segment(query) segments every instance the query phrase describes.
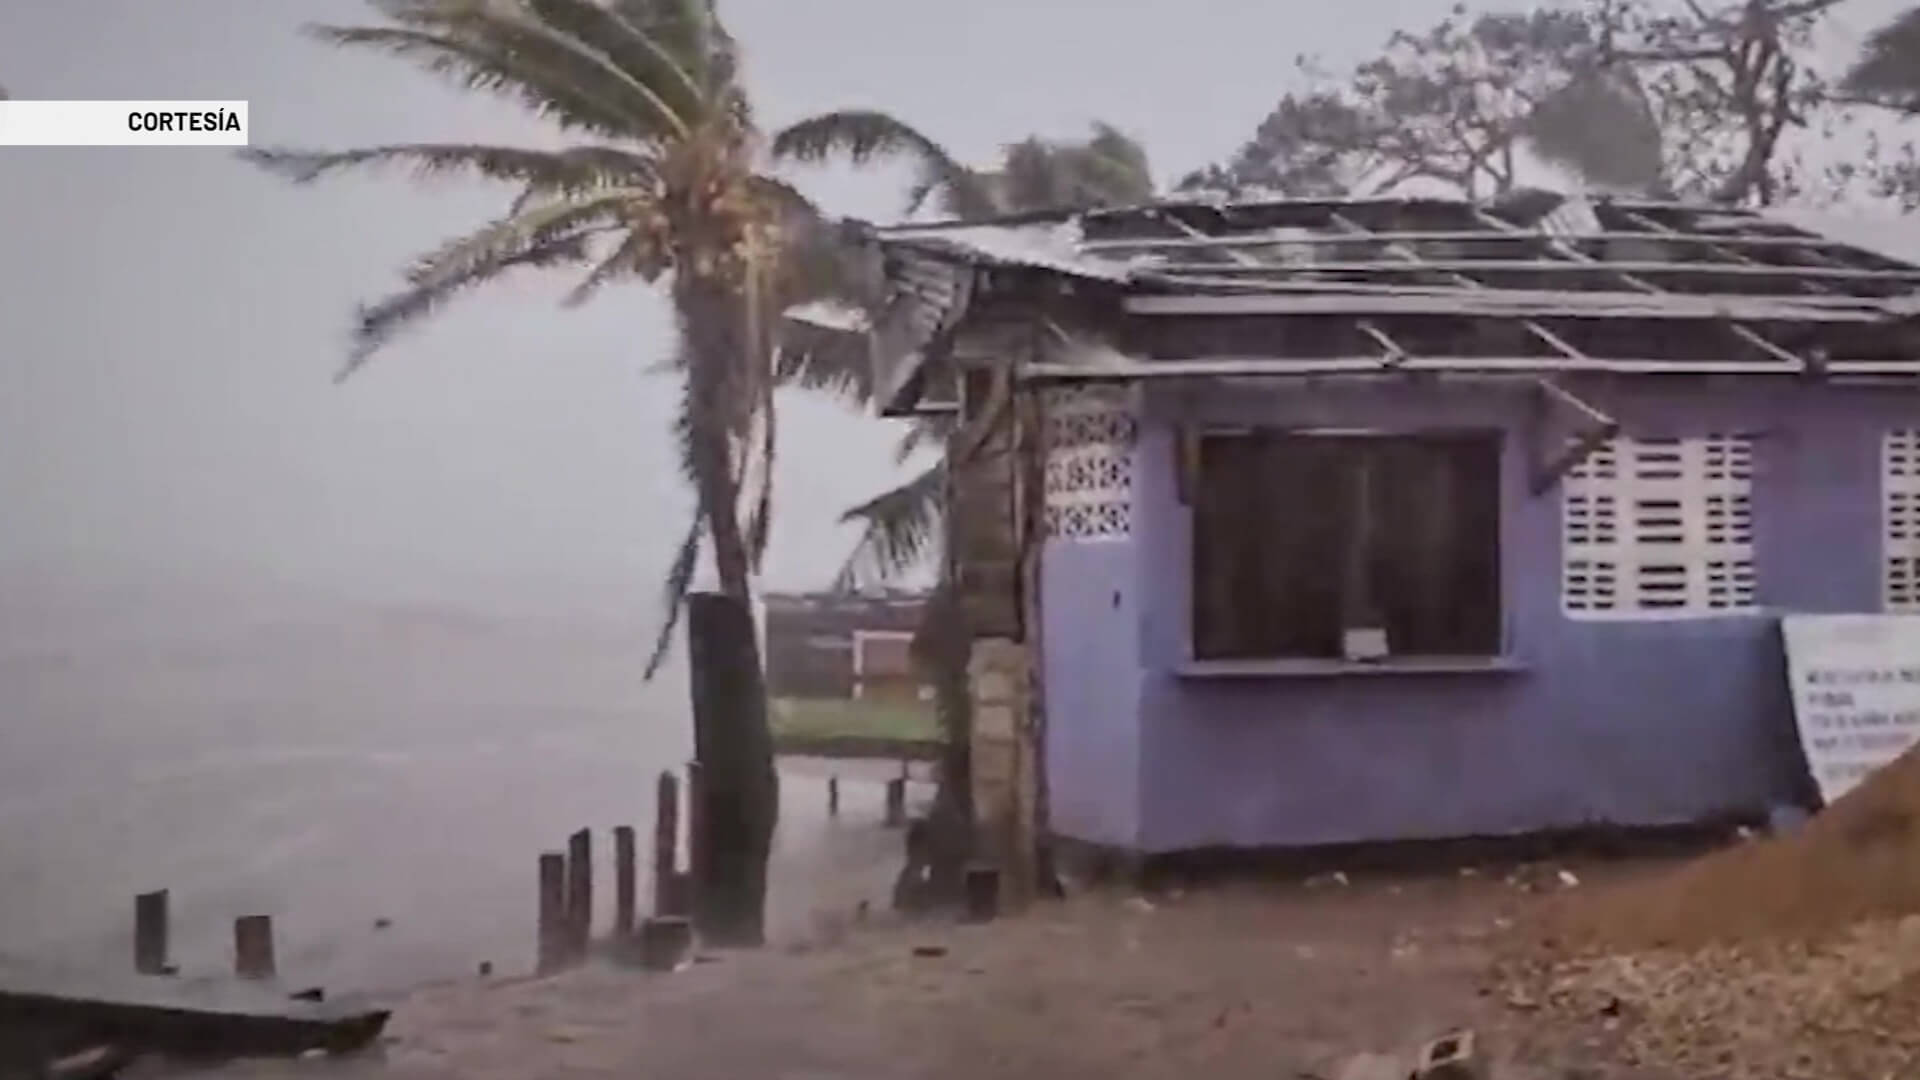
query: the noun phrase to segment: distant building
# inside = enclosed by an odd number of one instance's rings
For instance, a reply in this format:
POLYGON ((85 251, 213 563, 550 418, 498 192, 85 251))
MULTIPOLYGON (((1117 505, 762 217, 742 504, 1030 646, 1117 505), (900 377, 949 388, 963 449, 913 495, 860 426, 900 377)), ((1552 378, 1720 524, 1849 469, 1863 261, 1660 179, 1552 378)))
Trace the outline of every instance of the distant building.
POLYGON ((927 600, 924 592, 888 591, 868 593, 767 594, 764 598, 765 665, 770 695, 774 697, 848 699, 886 698, 912 700, 927 696, 921 690, 926 681, 917 671, 910 648, 927 600))

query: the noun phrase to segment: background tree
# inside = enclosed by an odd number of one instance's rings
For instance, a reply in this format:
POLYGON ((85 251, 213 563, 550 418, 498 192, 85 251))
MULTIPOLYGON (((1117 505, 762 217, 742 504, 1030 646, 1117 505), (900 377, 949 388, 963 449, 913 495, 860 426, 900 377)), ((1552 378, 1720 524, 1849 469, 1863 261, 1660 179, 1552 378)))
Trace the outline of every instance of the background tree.
MULTIPOLYGON (((1609 85, 1593 77, 1597 44, 1590 20, 1580 11, 1558 10, 1470 15, 1458 9, 1425 32, 1394 32, 1380 55, 1341 78, 1332 78, 1308 57, 1296 62, 1313 87, 1283 97, 1252 137, 1226 164, 1196 172, 1181 181, 1184 188, 1239 192, 1262 189, 1303 197, 1387 193, 1414 182, 1435 184, 1471 197, 1496 196, 1516 186, 1519 149, 1534 135, 1534 115, 1575 85, 1601 103, 1616 104, 1616 98, 1598 93, 1609 85)), ((1621 160, 1611 151, 1577 162, 1593 172, 1622 172, 1621 160)), ((1567 146, 1562 156, 1580 155, 1582 148, 1567 146)), ((1630 161, 1644 174, 1644 161, 1630 161)))
MULTIPOLYGON (((1902 13, 1868 37, 1860 56, 1841 82, 1841 90, 1848 102, 1895 119, 1894 133, 1920 115, 1920 7, 1902 13)), ((1867 157, 1862 166, 1874 195, 1897 199, 1909 211, 1920 205, 1920 157, 1911 138, 1889 138, 1869 129, 1867 157)))
MULTIPOLYGON (((722 591, 745 605, 770 529, 778 311, 825 290, 838 263, 832 230, 790 186, 759 171, 764 147, 738 73, 736 47, 707 0, 370 0, 380 24, 311 28, 324 43, 393 54, 474 92, 501 95, 529 109, 572 141, 558 149, 415 142, 335 151, 258 149, 244 156, 267 170, 303 183, 349 169, 401 165, 422 177, 460 175, 510 182, 518 191, 503 214, 415 259, 400 290, 360 309, 343 378, 357 370, 396 334, 472 287, 522 269, 572 268, 580 277, 566 302, 578 305, 606 285, 631 280, 664 285, 677 319, 672 366, 683 378, 676 429, 681 465, 697 496, 696 517, 668 574, 665 628, 647 674, 659 664, 704 546, 710 550, 722 591)), ((726 737, 725 762, 708 762, 707 786, 727 801, 733 880, 706 883, 733 894, 732 924, 717 932, 745 940, 759 937, 777 798, 763 688, 726 737)))
POLYGON ((1269 188, 1297 195, 1384 193, 1421 180, 1476 198, 1512 189, 1519 149, 1568 168, 1595 186, 1734 204, 1765 205, 1791 198, 1830 196, 1873 168, 1872 163, 1840 162, 1813 168, 1796 133, 1828 134, 1852 118, 1818 63, 1813 38, 1838 0, 1743 0, 1715 5, 1698 0, 1656 6, 1643 0, 1600 0, 1584 9, 1468 15, 1460 8, 1428 32, 1395 34, 1380 57, 1363 64, 1343 80, 1330 80, 1303 63, 1315 86, 1284 98, 1234 159, 1185 180, 1191 188, 1269 188))
POLYGON ((1617 75, 1642 85, 1662 140, 1665 171, 1679 196, 1721 203, 1766 206, 1791 198, 1820 195, 1827 171, 1809 168, 1801 150, 1786 141, 1797 129, 1826 133, 1848 119, 1830 81, 1823 75, 1814 46, 1815 31, 1840 0, 1744 0, 1719 6, 1688 0, 1679 8, 1654 7, 1642 0, 1605 0, 1590 11, 1600 43, 1600 62, 1617 75))

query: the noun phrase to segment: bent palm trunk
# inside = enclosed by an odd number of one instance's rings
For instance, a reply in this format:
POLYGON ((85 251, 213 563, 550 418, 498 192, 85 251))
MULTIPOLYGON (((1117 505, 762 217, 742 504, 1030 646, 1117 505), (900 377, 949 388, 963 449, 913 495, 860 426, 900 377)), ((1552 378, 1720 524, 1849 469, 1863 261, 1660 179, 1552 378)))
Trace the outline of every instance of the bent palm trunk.
POLYGON ((721 594, 697 594, 689 598, 688 623, 696 757, 702 766, 696 815, 701 834, 690 839, 699 855, 695 865, 695 920, 703 938, 717 945, 753 946, 763 943, 767 871, 778 813, 778 790, 765 689, 750 599, 751 550, 741 526, 731 433, 742 428, 729 411, 745 398, 749 340, 740 303, 720 284, 690 275, 675 291, 692 360, 688 368, 690 413, 685 418, 688 459, 713 544, 721 594))

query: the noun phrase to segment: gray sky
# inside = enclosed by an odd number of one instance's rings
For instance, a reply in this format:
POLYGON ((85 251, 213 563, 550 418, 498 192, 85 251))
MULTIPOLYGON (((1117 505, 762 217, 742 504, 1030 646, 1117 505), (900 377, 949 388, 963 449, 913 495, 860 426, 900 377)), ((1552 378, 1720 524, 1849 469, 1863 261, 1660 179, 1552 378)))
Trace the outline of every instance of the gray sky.
MULTIPOLYGON (((558 310, 556 284, 513 284, 476 294, 343 388, 330 386, 353 303, 390 288, 406 256, 503 208, 503 192, 452 184, 423 189, 394 174, 294 189, 211 149, 1 150, 0 178, 0 567, 155 568, 195 576, 270 574, 296 584, 447 596, 568 585, 650 596, 688 509, 666 438, 673 385, 639 373, 667 349, 663 306, 641 286, 611 291, 583 312, 558 310)), ((745 47, 750 83, 769 127, 833 106, 879 106, 918 124, 970 160, 989 161, 1001 143, 1032 133, 1068 136, 1101 117, 1145 140, 1163 182, 1234 149, 1289 85, 1301 50, 1344 64, 1377 47, 1393 27, 1431 23, 1451 0, 1349 0, 1334 6, 1255 0, 982 0, 961 4, 887 0, 723 0, 722 12, 745 47)), ((302 21, 356 21, 366 9, 356 0, 20 0, 0 5, 0 82, 19 98, 249 99, 254 142, 337 145, 403 140, 526 141, 541 130, 504 103, 455 94, 394 60, 328 50, 296 33, 302 21)), ((789 400, 782 409, 778 517, 767 583, 788 589, 824 583, 853 539, 834 514, 889 480, 891 428, 819 401, 789 400)), ((810 173, 804 185, 832 211, 884 220, 898 207, 898 177, 810 173)))

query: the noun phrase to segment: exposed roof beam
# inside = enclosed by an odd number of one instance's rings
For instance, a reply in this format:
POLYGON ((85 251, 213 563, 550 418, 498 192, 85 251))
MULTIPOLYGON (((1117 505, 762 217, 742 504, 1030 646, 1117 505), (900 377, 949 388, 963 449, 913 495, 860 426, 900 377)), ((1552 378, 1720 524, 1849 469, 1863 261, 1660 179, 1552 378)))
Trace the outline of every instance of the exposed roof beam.
MULTIPOLYGON (((1538 340, 1567 357, 1579 358, 1583 355, 1563 339, 1548 330, 1532 319, 1523 319, 1521 325, 1538 340)), ((1432 265, 1430 261, 1422 257, 1414 247, 1397 241, 1386 243, 1385 250, 1406 262, 1424 269, 1432 265)), ((1372 239, 1377 235, 1344 215, 1336 212, 1329 214, 1330 222, 1359 239, 1372 239)), ((1477 290, 1486 288, 1483 283, 1461 273, 1450 272, 1445 275, 1464 287, 1477 290)))
MULTIPOLYGON (((1657 235, 1653 237, 1661 242, 1672 242, 1679 235, 1677 231, 1636 211, 1621 209, 1617 211, 1635 223, 1657 235)), ((1744 264, 1756 264, 1756 260, 1716 240, 1708 244, 1708 249, 1730 262, 1744 264)), ((1817 281, 1802 279, 1797 283, 1803 288, 1811 292, 1834 294, 1834 289, 1817 281)), ((1823 265, 1833 265, 1830 261, 1823 265)))
MULTIPOLYGON (((1367 292, 1286 290, 1224 294, 1130 295, 1123 300, 1126 312, 1143 315, 1290 315, 1309 314, 1390 317, 1394 315, 1441 315, 1500 318, 1531 317, 1668 319, 1672 320, 1741 319, 1781 322, 1875 324, 1887 322, 1887 312, 1865 300, 1851 304, 1817 303, 1825 298, 1748 296, 1721 294, 1646 294, 1618 292, 1560 292, 1548 290, 1491 290, 1483 292, 1409 287, 1392 292, 1367 292)), ((1184 283, 1232 285, 1230 281, 1201 279, 1184 283)))
POLYGON ((1357 329, 1382 346, 1386 353, 1385 363, 1390 366, 1398 365, 1409 357, 1408 351, 1389 335, 1370 320, 1357 321, 1357 329))
MULTIPOLYGON (((1209 271, 1233 276, 1281 273, 1291 275, 1318 273, 1395 273, 1421 268, 1443 273, 1481 272, 1657 274, 1720 274, 1732 276, 1904 282, 1920 285, 1920 269, 1891 270, 1825 266, 1787 266, 1765 263, 1608 261, 1581 254, 1581 259, 1421 259, 1417 265, 1403 260, 1371 260, 1290 264, 1274 263, 1229 266, 1211 263, 1171 262, 1156 265, 1152 269, 1173 274, 1209 271)), ((1556 238, 1535 235, 1536 242, 1557 243, 1556 238)), ((1368 238, 1356 235, 1355 241, 1368 238)))
MULTIPOLYGON (((1566 372, 1709 375, 1722 374, 1794 374, 1791 370, 1772 362, 1635 358, 1518 356, 1514 357, 1418 357, 1390 367, 1379 356, 1282 359, 1269 357, 1232 358, 1226 357, 1082 364, 1048 363, 1026 365, 1018 371, 1021 381, 1129 380, 1260 375, 1391 374, 1403 369, 1437 373, 1529 374, 1532 379, 1543 373, 1566 372)), ((1855 370, 1861 374, 1920 374, 1920 361, 1904 363, 1872 362, 1853 369, 1836 362, 1835 370, 1855 370)))
MULTIPOLYGON (((1615 274, 1623 282, 1650 294, 1671 295, 1669 291, 1652 284, 1630 272, 1631 264, 1603 262, 1553 237, 1547 237, 1550 248, 1575 263, 1615 274)), ((1800 356, 1779 346, 1751 329, 1728 318, 1725 323, 1733 334, 1748 344, 1772 356, 1795 371, 1806 371, 1816 367, 1800 356)), ((1720 272, 1774 270, 1772 267, 1721 264, 1714 268, 1720 272)), ((1490 224, 1499 225, 1505 223, 1477 208, 1474 215, 1490 224)), ((1809 269, 1799 271, 1792 276, 1812 275, 1809 269)), ((1832 276, 1836 270, 1822 270, 1820 276, 1832 276)), ((1858 271, 1857 273, 1889 273, 1893 272, 1858 271)), ((1660 264, 1648 264, 1658 269, 1660 264)))
MULTIPOLYGON (((1089 253, 1175 251, 1216 248, 1254 249, 1299 246, 1328 246, 1355 242, 1360 236, 1294 227, 1295 236, 1248 234, 1217 236, 1201 233, 1188 237, 1168 238, 1110 239, 1084 241, 1080 248, 1089 253)), ((1778 247, 1816 249, 1845 249, 1851 245, 1815 235, 1795 236, 1772 234, 1696 234, 1655 226, 1665 231, 1604 231, 1571 237, 1578 242, 1599 241, 1649 240, 1725 248, 1755 248, 1778 247)), ((1540 241, 1547 234, 1509 225, 1510 231, 1371 231, 1367 239, 1389 242, 1474 242, 1521 244, 1540 241)))
MULTIPOLYGON (((1383 331, 1369 321, 1362 320, 1357 324, 1358 330, 1383 347, 1383 363, 1389 366, 1397 365, 1408 357, 1408 351, 1383 331)), ((1170 214, 1156 213, 1156 217, 1167 222, 1193 239, 1206 235, 1170 214)), ((1252 255, 1226 248, 1224 254, 1241 265, 1272 265, 1252 255)), ((1329 215, 1335 222, 1345 222, 1344 218, 1336 212, 1329 215)))

